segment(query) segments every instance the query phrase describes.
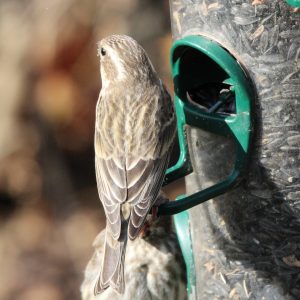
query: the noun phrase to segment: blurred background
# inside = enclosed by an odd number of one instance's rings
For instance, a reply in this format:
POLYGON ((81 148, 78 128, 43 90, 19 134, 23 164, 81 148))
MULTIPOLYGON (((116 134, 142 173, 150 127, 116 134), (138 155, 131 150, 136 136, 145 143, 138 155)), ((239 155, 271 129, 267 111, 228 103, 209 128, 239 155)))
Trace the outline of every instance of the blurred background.
POLYGON ((103 212, 97 195, 94 162, 93 140, 96 103, 101 86, 96 42, 105 36, 115 33, 124 33, 130 35, 140 42, 146 50, 158 72, 171 91, 169 60, 169 51, 171 39, 168 2, 156 0, 77 0, 51 1, 33 0, 27 1, 1 0, 0 7, 0 220, 0 300, 45 300, 80 299, 79 289, 85 266, 92 253, 92 241, 105 224, 103 212))

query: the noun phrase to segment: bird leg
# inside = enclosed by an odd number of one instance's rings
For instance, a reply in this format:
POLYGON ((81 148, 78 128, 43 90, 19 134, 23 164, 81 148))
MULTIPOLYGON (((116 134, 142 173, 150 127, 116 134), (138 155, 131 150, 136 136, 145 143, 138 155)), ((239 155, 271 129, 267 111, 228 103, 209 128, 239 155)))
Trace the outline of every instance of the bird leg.
POLYGON ((148 235, 149 231, 150 228, 157 218, 158 210, 158 206, 153 206, 151 209, 151 217, 147 219, 146 220, 143 226, 140 231, 140 238, 144 238, 148 235))
POLYGON ((169 202, 169 200, 166 196, 161 190, 160 193, 157 198, 154 205, 152 206, 151 211, 151 217, 146 219, 146 220, 143 226, 140 231, 140 236, 141 238, 145 238, 148 234, 149 233, 149 229, 158 217, 158 207, 161 205, 169 202))

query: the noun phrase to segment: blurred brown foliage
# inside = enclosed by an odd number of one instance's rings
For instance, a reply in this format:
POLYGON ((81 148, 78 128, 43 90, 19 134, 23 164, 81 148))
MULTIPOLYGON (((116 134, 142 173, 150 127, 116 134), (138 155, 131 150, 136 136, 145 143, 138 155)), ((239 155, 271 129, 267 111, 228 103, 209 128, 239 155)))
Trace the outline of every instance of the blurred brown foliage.
POLYGON ((96 53, 96 42, 105 36, 115 33, 129 34, 139 41, 148 52, 161 77, 170 88, 169 61, 169 49, 171 41, 169 22, 169 9, 167 1, 139 0, 81 0, 48 1, 32 0, 28 1, 2 0, 0 4, 0 85, 1 96, 0 109, 0 282, 0 299, 5 300, 46 300, 79 299, 79 289, 85 265, 92 252, 91 241, 103 227, 105 222, 102 209, 98 199, 94 170, 93 136, 95 107, 100 88, 99 63, 96 53))

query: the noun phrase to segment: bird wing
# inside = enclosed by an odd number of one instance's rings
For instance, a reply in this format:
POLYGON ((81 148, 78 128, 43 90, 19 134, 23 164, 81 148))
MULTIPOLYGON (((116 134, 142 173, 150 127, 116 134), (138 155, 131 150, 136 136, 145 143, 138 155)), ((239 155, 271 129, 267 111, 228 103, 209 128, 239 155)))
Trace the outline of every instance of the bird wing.
POLYGON ((120 237, 121 229, 121 205, 125 202, 127 198, 127 194, 126 173, 125 169, 120 165, 113 159, 104 159, 96 156, 95 160, 96 168, 96 174, 98 190, 99 196, 102 202, 105 212, 108 226, 114 239, 118 239, 120 237))
MULTIPOLYGON (((96 123, 95 140, 95 148, 96 156, 95 160, 96 168, 96 174, 99 196, 103 204, 107 219, 107 223, 114 239, 119 239, 121 231, 121 207, 126 201, 132 206, 128 227, 128 234, 130 239, 134 239, 139 232, 150 209, 154 203, 158 195, 169 160, 170 148, 173 142, 176 129, 176 124, 172 101, 168 93, 164 92, 163 99, 157 101, 161 107, 156 110, 158 115, 154 118, 153 122, 160 122, 159 129, 157 136, 151 136, 155 145, 152 150, 145 155, 146 147, 141 147, 130 156, 103 155, 103 147, 107 150, 110 146, 113 153, 113 142, 110 137, 115 133, 99 129, 96 123)), ((152 130, 146 127, 144 129, 145 133, 152 130)), ((143 143, 143 139, 135 143, 143 143)), ((145 143, 149 142, 147 137, 145 143)))
MULTIPOLYGON (((140 175, 139 179, 128 191, 129 201, 133 201, 129 223, 128 230, 128 235, 130 239, 135 239, 139 232, 146 218, 149 211, 155 202, 159 193, 163 180, 166 168, 167 168, 169 160, 169 153, 165 153, 163 156, 158 158, 154 160, 148 160, 146 161, 141 159, 138 163, 140 165, 146 165, 145 171, 140 175)), ((133 168, 131 172, 136 172, 133 168)))
POLYGON ((134 155, 133 160, 127 159, 126 163, 127 171, 128 195, 128 202, 132 204, 131 216, 130 217, 128 229, 128 235, 130 239, 135 239, 141 228, 149 211, 154 204, 158 196, 169 161, 170 153, 176 130, 176 122, 172 99, 164 87, 163 89, 164 93, 158 100, 158 107, 156 111, 157 115, 154 122, 159 122, 159 131, 156 137, 156 146, 150 158, 145 160, 144 155, 134 155))
POLYGON ((97 185, 99 197, 103 205, 107 220, 107 225, 113 238, 116 240, 120 237, 121 231, 121 205, 127 200, 127 192, 126 171, 125 158, 120 155, 113 155, 115 145, 114 144, 113 135, 110 116, 114 108, 111 104, 107 106, 100 93, 100 96, 97 104, 96 113, 97 114, 95 130, 95 161, 97 185))

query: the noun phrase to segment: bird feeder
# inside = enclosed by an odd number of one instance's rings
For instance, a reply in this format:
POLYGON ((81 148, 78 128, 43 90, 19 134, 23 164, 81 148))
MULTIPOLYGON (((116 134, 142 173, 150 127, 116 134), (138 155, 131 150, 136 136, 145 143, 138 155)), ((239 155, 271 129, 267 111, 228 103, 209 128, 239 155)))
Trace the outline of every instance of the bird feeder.
POLYGON ((300 299, 300 290, 295 275, 292 282, 285 277, 285 270, 293 270, 293 263, 285 257, 298 257, 300 249, 291 246, 295 238, 292 232, 299 232, 299 186, 300 168, 298 159, 300 144, 299 136, 300 62, 299 40, 300 30, 299 0, 277 0, 251 1, 239 0, 201 1, 173 0, 171 4, 172 33, 174 41, 170 54, 174 86, 174 97, 177 119, 180 154, 179 161, 166 172, 165 185, 184 176, 187 188, 187 195, 179 195, 175 201, 159 207, 159 214, 175 214, 175 224, 188 271, 188 293, 190 299, 240 298, 248 299, 250 294, 258 299, 280 298, 286 293, 300 299))
POLYGON ((234 167, 229 177, 210 187, 189 196, 181 196, 179 200, 160 208, 160 214, 174 214, 190 208, 225 192, 236 184, 246 167, 250 149, 251 125, 251 103, 253 96, 250 85, 250 80, 236 59, 220 45, 210 39, 197 35, 192 35, 175 42, 171 51, 171 61, 175 93, 175 105, 178 124, 178 133, 180 149, 180 157, 176 165, 168 169, 165 180, 166 184, 192 172, 192 166, 188 152, 188 147, 185 132, 185 126, 187 125, 202 129, 227 138, 232 137, 236 145, 236 157, 234 167), (216 99, 197 97, 197 93, 204 92, 208 87, 221 91, 216 99))

